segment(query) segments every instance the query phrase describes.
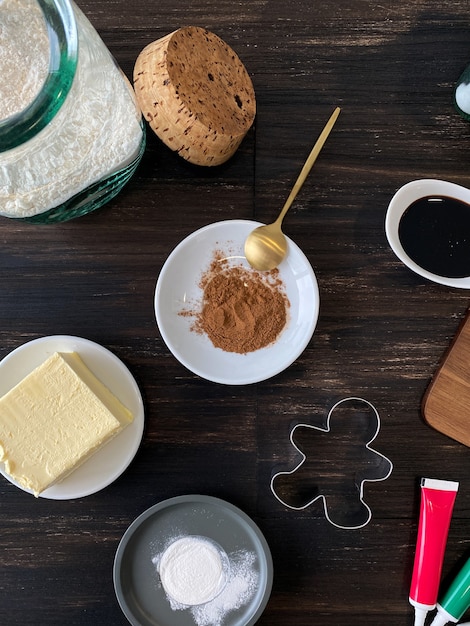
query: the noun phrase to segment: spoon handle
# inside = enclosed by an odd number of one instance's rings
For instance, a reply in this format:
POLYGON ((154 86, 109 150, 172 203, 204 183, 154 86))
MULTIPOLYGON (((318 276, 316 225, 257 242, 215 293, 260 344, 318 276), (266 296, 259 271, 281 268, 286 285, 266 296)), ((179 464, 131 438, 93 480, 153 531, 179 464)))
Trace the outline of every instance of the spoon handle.
POLYGON ((325 126, 313 147, 295 183, 278 217, 276 221, 280 224, 306 179, 322 148, 333 127, 340 112, 340 107, 336 107, 325 126))

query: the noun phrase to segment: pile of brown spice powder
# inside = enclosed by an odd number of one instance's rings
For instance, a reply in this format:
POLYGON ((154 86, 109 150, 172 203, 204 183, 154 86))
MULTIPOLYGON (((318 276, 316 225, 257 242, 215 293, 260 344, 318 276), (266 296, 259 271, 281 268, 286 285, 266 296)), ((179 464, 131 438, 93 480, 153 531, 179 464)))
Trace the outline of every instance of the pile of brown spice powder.
POLYGON ((215 346, 229 352, 245 354, 270 345, 276 340, 286 325, 290 303, 285 293, 284 285, 277 269, 262 273, 240 266, 231 266, 222 253, 217 251, 207 271, 203 273, 200 284, 203 294, 202 301, 195 310, 184 309, 179 314, 196 318, 191 327, 192 331, 206 334, 215 346))

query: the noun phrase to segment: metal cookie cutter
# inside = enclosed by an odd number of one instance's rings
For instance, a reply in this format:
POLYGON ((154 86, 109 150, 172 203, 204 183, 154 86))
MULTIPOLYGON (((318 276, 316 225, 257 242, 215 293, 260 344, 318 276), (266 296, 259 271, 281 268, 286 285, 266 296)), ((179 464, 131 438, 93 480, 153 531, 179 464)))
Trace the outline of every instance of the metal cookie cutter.
POLYGON ((328 413, 326 428, 303 424, 297 424, 290 431, 290 442, 301 456, 301 460, 293 470, 276 472, 271 479, 271 489, 275 497, 286 507, 295 510, 304 510, 320 498, 323 502, 325 515, 327 520, 336 527, 344 529, 357 529, 366 525, 373 515, 363 496, 364 483, 386 480, 390 475, 394 466, 388 458, 371 448, 371 444, 377 436, 380 428, 380 417, 374 406, 366 400, 356 397, 347 397, 335 403, 328 413))

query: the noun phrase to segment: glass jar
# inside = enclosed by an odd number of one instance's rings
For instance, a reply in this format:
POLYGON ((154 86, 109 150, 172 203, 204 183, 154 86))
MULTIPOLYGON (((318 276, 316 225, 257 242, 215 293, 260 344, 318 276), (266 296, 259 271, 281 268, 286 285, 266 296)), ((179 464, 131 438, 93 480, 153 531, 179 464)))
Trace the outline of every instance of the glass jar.
POLYGON ((96 31, 78 7, 70 0, 0 0, 0 215, 40 223, 51 223, 69 220, 93 211, 114 197, 131 177, 140 162, 145 146, 145 127, 131 86, 96 31))

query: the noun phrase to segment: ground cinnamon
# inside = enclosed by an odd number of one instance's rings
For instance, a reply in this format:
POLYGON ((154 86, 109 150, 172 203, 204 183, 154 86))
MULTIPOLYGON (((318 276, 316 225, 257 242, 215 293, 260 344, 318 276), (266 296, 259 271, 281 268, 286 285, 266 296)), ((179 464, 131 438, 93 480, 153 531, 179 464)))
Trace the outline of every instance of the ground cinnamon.
POLYGON ((276 340, 284 328, 288 318, 289 301, 285 293, 282 280, 277 269, 267 273, 261 273, 239 265, 231 266, 222 253, 217 251, 208 270, 202 275, 200 286, 203 291, 202 301, 195 310, 183 310, 181 314, 194 316, 195 320, 190 328, 195 332, 205 333, 215 346, 229 352, 244 354, 268 346, 276 340))

